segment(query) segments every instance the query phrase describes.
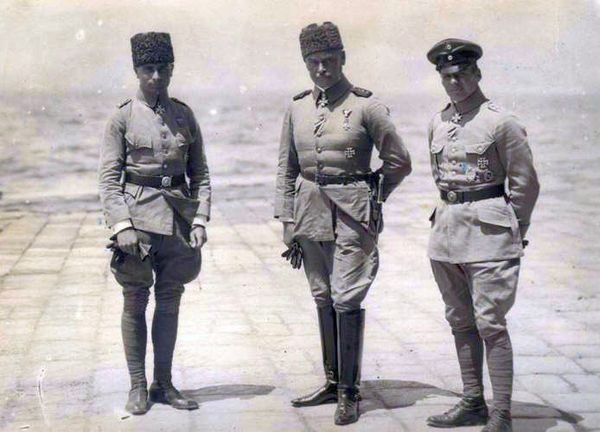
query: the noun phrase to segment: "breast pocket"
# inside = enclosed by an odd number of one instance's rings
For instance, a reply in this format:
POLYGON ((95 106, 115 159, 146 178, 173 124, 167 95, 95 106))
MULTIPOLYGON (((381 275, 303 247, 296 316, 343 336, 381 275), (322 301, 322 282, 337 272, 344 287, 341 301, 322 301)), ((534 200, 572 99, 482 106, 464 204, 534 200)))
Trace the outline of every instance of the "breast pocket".
POLYGON ((152 150, 152 140, 150 136, 127 132, 125 136, 126 143, 127 145, 127 149, 129 152, 144 151, 152 150))
POLYGON ((485 140, 475 143, 465 144, 465 150, 467 162, 467 172, 469 182, 482 183, 494 182, 497 178, 496 167, 495 145, 493 140, 485 140))

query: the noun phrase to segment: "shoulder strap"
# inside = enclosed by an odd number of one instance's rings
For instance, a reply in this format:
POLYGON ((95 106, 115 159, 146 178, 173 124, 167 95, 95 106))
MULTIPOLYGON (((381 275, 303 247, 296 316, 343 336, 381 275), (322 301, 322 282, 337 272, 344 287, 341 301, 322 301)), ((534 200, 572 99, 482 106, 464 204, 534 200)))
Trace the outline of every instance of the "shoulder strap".
POLYGON ((299 100, 303 98, 309 94, 312 93, 312 90, 307 90, 303 91, 294 96, 293 99, 294 101, 299 100))

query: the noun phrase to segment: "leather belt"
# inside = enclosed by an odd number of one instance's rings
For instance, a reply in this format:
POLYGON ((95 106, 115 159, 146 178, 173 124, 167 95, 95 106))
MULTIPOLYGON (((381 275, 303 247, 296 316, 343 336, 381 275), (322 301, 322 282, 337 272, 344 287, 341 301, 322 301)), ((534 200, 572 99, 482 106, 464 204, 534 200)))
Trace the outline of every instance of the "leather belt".
POLYGON ((341 184, 345 185, 353 182, 360 181, 368 181, 372 174, 341 175, 329 175, 321 174, 317 173, 316 175, 301 175, 307 180, 312 181, 316 183, 321 186, 332 184, 341 184))
POLYGON ((500 197, 505 195, 504 186, 503 184, 489 187, 484 189, 473 191, 450 191, 440 190, 441 199, 451 204, 462 203, 482 200, 491 198, 500 197))
POLYGON ((142 186, 146 186, 156 188, 169 188, 176 187, 180 185, 185 183, 185 176, 184 174, 173 176, 150 176, 140 175, 132 173, 126 173, 125 178, 126 182, 142 186))

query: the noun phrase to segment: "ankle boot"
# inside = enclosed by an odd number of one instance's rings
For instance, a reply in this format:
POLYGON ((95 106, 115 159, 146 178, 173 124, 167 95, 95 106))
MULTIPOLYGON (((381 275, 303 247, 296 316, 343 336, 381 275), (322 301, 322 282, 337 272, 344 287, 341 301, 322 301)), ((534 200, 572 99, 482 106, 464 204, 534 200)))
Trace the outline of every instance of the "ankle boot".
POLYGON ((336 316, 335 310, 330 306, 326 306, 317 308, 319 328, 320 332, 322 353, 323 365, 325 373, 326 381, 323 386, 308 394, 292 400, 292 406, 297 407, 315 406, 326 403, 337 401, 338 368, 337 361, 337 339, 336 316))
POLYGON ((123 311, 121 324, 123 343, 131 384, 131 388, 125 408, 130 414, 139 415, 146 413, 149 409, 148 402, 147 384, 145 374, 145 360, 147 337, 147 329, 144 315, 123 311))
POLYGON ((471 398, 467 397, 463 397, 454 407, 442 414, 428 417, 427 424, 432 427, 444 428, 466 426, 481 425, 485 425, 488 419, 488 409, 483 397, 471 398))
POLYGON ((334 418, 335 425, 344 425, 356 422, 359 417, 359 404, 360 398, 359 391, 362 357, 365 311, 362 309, 356 311, 337 313, 338 345, 338 367, 339 373, 338 396, 338 403, 334 418))
POLYGON ((491 414, 489 420, 487 424, 482 430, 482 432, 512 432, 512 420, 510 412, 511 411, 505 410, 494 409, 491 414))

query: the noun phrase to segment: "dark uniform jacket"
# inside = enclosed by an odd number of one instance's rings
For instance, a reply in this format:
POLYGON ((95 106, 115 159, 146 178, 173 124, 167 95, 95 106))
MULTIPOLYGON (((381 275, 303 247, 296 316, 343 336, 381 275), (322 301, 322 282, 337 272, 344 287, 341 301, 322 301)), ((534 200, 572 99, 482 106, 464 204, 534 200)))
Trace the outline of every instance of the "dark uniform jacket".
POLYGON ((304 92, 296 96, 285 115, 280 145, 275 204, 275 217, 283 221, 295 221, 295 235, 318 241, 334 240, 332 211, 333 205, 367 227, 370 219, 369 187, 365 181, 357 181, 346 184, 332 184, 320 186, 314 182, 316 174, 337 176, 342 175, 359 175, 371 173, 370 164, 372 151, 375 146, 383 163, 384 184, 383 193, 385 199, 411 171, 410 157, 391 120, 388 108, 366 90, 352 86, 345 78, 324 93, 328 104, 323 107, 319 103, 323 95, 319 89, 304 92))

